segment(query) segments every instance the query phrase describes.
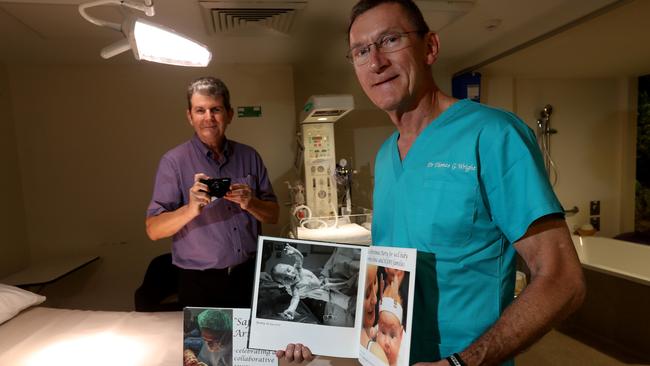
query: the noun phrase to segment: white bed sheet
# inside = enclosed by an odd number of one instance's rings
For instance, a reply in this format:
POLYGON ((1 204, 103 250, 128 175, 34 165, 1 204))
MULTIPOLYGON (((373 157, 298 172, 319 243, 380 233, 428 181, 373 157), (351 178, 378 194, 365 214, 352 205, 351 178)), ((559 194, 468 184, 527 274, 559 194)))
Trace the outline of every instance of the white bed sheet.
POLYGON ((73 310, 36 307, 25 311, 0 326, 0 365, 7 366, 60 365, 72 366, 81 365, 106 365, 137 366, 144 365, 177 366, 182 365, 182 312, 145 313, 73 310))

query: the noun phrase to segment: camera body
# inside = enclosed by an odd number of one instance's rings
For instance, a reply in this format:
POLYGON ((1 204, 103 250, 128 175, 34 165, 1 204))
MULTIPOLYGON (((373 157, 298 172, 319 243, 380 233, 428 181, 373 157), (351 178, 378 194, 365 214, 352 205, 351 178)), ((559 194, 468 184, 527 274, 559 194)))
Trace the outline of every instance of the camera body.
POLYGON ((207 193, 212 197, 220 198, 224 196, 230 189, 231 179, 229 178, 213 178, 209 179, 201 179, 200 182, 207 185, 208 189, 207 193))

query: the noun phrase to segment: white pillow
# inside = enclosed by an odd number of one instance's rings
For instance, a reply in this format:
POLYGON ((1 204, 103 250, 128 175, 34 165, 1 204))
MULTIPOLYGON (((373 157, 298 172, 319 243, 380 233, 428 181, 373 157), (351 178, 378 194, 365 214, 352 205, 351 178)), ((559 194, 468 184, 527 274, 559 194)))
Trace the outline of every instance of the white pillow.
POLYGON ((0 324, 1 324, 15 316, 21 311, 31 306, 40 304, 45 301, 46 297, 10 285, 0 284, 0 324))

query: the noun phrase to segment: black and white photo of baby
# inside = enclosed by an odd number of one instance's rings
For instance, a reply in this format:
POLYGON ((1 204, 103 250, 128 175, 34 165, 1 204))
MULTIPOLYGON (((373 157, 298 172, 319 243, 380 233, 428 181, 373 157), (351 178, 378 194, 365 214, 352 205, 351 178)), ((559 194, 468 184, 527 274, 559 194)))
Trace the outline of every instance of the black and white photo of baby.
POLYGON ((257 318, 347 327, 354 327, 361 249, 313 244, 301 244, 299 249, 296 244, 277 241, 268 240, 263 243, 262 262, 257 300, 257 318))

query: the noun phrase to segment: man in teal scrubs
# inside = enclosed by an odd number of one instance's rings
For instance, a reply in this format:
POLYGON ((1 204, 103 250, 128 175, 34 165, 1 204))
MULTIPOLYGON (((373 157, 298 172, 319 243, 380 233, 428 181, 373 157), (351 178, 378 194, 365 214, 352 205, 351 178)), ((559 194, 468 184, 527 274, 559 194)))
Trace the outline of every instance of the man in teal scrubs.
MULTIPOLYGON (((466 100, 458 100, 446 95, 436 85, 430 68, 438 57, 439 39, 428 27, 416 5, 410 0, 362 0, 353 8, 349 30, 350 58, 362 87, 372 102, 389 115, 398 130, 382 145, 376 159, 374 201, 373 241, 375 245, 407 247, 418 249, 410 364, 421 362, 439 366, 511 364, 514 356, 531 344, 581 304, 585 291, 581 268, 564 219, 562 208, 549 184, 533 132, 513 114, 466 100), (517 251, 531 270, 531 283, 514 302, 515 256, 517 251)), ((294 360, 301 361, 301 345, 286 350, 295 353, 294 360)))

